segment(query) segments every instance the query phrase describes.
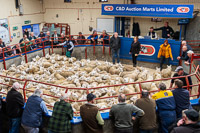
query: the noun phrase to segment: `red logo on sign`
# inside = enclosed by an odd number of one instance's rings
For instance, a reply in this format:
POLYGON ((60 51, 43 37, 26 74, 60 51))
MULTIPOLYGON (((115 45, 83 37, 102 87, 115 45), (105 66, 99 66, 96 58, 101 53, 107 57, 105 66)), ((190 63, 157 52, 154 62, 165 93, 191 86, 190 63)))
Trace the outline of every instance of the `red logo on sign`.
POLYGON ((154 46, 150 45, 141 44, 141 48, 140 55, 151 56, 153 56, 155 52, 155 50, 154 46))
POLYGON ((178 7, 177 10, 178 13, 188 13, 190 10, 190 8, 188 7, 178 7))
POLYGON ((113 11, 114 9, 114 7, 112 6, 105 6, 104 9, 106 11, 113 11))

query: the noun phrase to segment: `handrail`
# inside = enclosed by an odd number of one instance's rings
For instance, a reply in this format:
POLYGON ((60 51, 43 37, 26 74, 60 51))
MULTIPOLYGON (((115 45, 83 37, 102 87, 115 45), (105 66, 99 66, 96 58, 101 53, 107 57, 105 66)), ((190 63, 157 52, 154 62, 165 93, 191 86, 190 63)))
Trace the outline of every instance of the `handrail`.
MULTIPOLYGON (((142 83, 151 82, 167 80, 180 78, 184 78, 185 77, 187 82, 187 79, 187 77, 196 75, 198 71, 199 67, 200 66, 197 66, 195 72, 195 73, 189 75, 177 77, 166 78, 154 80, 143 81, 139 82, 127 83, 115 85, 104 86, 100 87, 84 88, 69 88, 62 86, 48 83, 36 81, 34 80, 23 79, 8 77, 9 76, 0 75, 0 76, 5 78, 9 78, 21 81, 25 81, 23 88, 21 88, 23 91, 24 100, 26 101, 27 100, 26 97, 26 91, 32 92, 34 92, 28 89, 25 89, 27 85, 27 82, 33 82, 41 84, 50 85, 48 86, 53 86, 66 89, 66 92, 68 89, 79 90, 86 90, 88 94, 88 92, 89 90, 94 89, 107 88, 111 87, 122 86, 134 84, 139 84, 140 90, 140 92, 136 92, 131 94, 126 94, 127 96, 130 95, 135 95, 140 94, 141 96, 142 90, 141 85, 142 83)), ((199 84, 191 85, 189 85, 189 83, 188 81, 187 84, 188 85, 183 87, 187 87, 188 91, 189 89, 189 87, 200 86, 200 82, 199 84)), ((116 96, 107 96, 109 97, 104 97, 96 98, 96 100, 111 98, 118 97, 116 96)), ((200 92, 200 88, 198 88, 198 94, 194 95, 192 95, 190 94, 191 97, 198 96, 199 98, 200 92)), ((86 101, 86 99, 84 100, 77 100, 77 101, 70 99, 71 102, 82 102, 86 101)), ((53 96, 48 94, 44 94, 44 95, 49 96, 54 98, 58 98, 57 96, 53 96)), ((160 90, 155 90, 153 91, 148 91, 151 93, 157 92, 160 90)), ((11 87, 11 85, 7 85, 7 84, 0 83, 1 85, 5 85, 11 87)), ((175 88, 169 88, 166 90, 171 90, 175 88)), ((47 104, 47 106, 52 107, 52 106, 47 104)), ((102 110, 106 110, 107 108, 105 109, 100 109, 102 110)), ((5 93, 0 92, 0 93, 5 94, 5 93)), ((78 112, 73 112, 76 113, 78 112)))

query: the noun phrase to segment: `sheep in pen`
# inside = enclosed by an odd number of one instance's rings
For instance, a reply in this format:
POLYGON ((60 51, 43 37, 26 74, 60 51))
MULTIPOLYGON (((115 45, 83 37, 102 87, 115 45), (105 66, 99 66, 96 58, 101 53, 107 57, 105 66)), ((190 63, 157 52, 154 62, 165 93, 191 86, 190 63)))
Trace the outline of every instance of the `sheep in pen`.
MULTIPOLYGON (((152 80, 170 77, 172 73, 171 66, 169 66, 161 72, 158 68, 157 70, 141 67, 132 67, 132 65, 121 64, 117 64, 113 65, 112 63, 105 61, 91 60, 87 59, 77 60, 75 57, 69 58, 60 55, 54 54, 52 55, 46 55, 45 57, 41 57, 37 56, 31 60, 33 61, 26 63, 22 60, 21 65, 15 66, 14 64, 7 70, 0 70, 0 75, 2 75, 19 79, 26 79, 31 81, 27 82, 26 88, 26 98, 30 97, 33 93, 34 90, 38 88, 42 89, 44 93, 43 98, 47 105, 50 105, 48 109, 51 109, 55 102, 60 99, 57 97, 61 96, 61 93, 66 92, 66 88, 75 88, 73 89, 68 89, 67 94, 69 95, 70 101, 75 112, 79 112, 80 108, 86 101, 86 97, 87 93, 92 93, 96 95, 100 99, 96 100, 96 105, 101 109, 108 108, 117 103, 117 97, 111 97, 116 96, 120 93, 129 94, 138 93, 141 91, 139 85, 140 84, 132 84, 116 86, 112 86, 115 85, 152 80), (38 82, 42 82, 56 85, 63 86, 62 88, 50 85, 38 83, 38 82), (32 81, 39 81, 37 82, 30 82, 32 81), (104 99, 103 97, 109 97, 104 99), (87 89, 80 89, 85 88, 87 89)), ((158 90, 158 86, 161 81, 151 82, 141 83, 141 88, 149 91, 158 90)), ((0 83, 9 84, 10 86, 17 80, 8 78, 0 77, 0 83)), ((140 94, 133 95, 127 95, 127 103, 134 103, 140 96, 140 94)), ((0 88, 0 92, 7 93, 11 87, 3 85, 0 88)), ((162 81, 166 83, 169 88, 170 80, 162 81)), ((18 81, 22 86, 23 89, 24 81, 18 81)), ((104 110, 101 112, 110 111, 108 110, 104 110)), ((23 94, 23 90, 20 90, 22 94, 23 94)))

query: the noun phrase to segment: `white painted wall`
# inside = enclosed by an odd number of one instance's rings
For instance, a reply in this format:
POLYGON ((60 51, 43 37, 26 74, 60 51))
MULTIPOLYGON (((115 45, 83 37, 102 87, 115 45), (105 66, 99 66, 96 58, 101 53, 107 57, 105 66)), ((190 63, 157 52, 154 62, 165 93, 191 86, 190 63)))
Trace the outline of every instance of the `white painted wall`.
MULTIPOLYGON (((64 3, 64 0, 44 0, 44 6, 46 10, 45 14, 44 15, 44 19, 46 22, 55 23, 67 23, 70 25, 71 29, 71 34, 79 34, 77 33, 81 31, 85 34, 90 34, 89 27, 90 26, 96 29, 96 19, 99 18, 114 18, 114 16, 102 16, 101 13, 101 4, 103 3, 99 3, 99 0, 72 0, 72 3, 64 3), (60 17, 56 18, 56 14, 60 15, 58 16, 60 17)), ((123 4, 124 2, 124 0, 108 0, 110 1, 105 3, 109 4, 123 4)))
POLYGON ((20 38, 14 37, 11 43, 12 44, 14 44, 19 42, 19 40, 22 36, 22 26, 25 25, 24 22, 26 20, 31 20, 31 24, 33 24, 42 23, 44 20, 42 8, 42 3, 40 3, 40 0, 20 0, 24 10, 24 14, 23 16, 19 16, 19 10, 15 8, 15 1, 13 0, 0 0, 1 4, 0 13, 0 19, 7 18, 9 23, 11 37, 14 33, 20 32, 20 38), (18 26, 18 30, 17 31, 13 31, 13 27, 15 26, 18 26))
MULTIPOLYGON (((14 0, 0 0, 2 5, 0 9, 0 18, 8 18, 11 34, 15 33, 20 32, 20 38, 14 38, 11 44, 17 43, 22 36, 22 28, 21 28, 24 24, 24 20, 31 20, 31 24, 42 23, 46 22, 49 23, 68 23, 71 28, 71 34, 76 34, 81 31, 85 34, 92 34, 89 30, 89 26, 93 27, 95 30, 97 25, 95 20, 98 18, 114 18, 114 16, 101 16, 101 3, 99 3, 99 0, 74 0, 70 3, 64 3, 64 0, 21 0, 24 10, 24 15, 19 17, 19 11, 15 9, 15 4, 14 0), (19 29, 17 31, 13 31, 12 28, 17 25, 19 29), (56 14, 59 14, 57 19, 56 14)), ((141 31, 141 35, 145 35, 148 31, 149 27, 153 26, 154 27, 158 27, 163 26, 164 21, 169 21, 170 25, 175 31, 179 30, 179 26, 177 24, 177 19, 163 19, 163 22, 156 23, 150 22, 150 18, 140 18, 134 17, 132 22, 139 22, 141 31)), ((200 9, 200 0, 143 0, 135 0, 137 4, 194 4, 195 9, 200 9)), ((127 0, 110 0, 105 4, 123 4, 127 4, 127 0)), ((161 32, 159 32, 161 37, 161 32)))

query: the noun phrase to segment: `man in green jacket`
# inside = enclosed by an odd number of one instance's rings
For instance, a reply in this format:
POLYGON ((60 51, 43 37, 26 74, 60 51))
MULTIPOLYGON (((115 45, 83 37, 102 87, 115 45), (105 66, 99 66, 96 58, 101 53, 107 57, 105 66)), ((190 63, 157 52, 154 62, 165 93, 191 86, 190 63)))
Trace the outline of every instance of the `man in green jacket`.
POLYGON ((50 118, 48 128, 48 133, 71 133, 71 125, 70 120, 74 119, 73 118, 73 111, 72 107, 70 103, 68 103, 69 98, 68 98, 67 94, 64 93, 60 98, 60 101, 56 102, 54 105, 52 117, 50 118))
POLYGON ((113 105, 110 111, 109 118, 114 121, 115 129, 115 133, 133 133, 133 125, 132 120, 136 120, 135 119, 140 117, 144 115, 144 111, 135 106, 136 105, 130 104, 125 104, 126 96, 125 94, 120 94, 118 97, 119 104, 113 105), (136 113, 136 116, 134 117, 133 118, 133 113, 136 113))

